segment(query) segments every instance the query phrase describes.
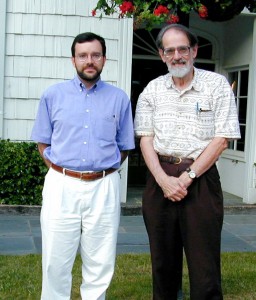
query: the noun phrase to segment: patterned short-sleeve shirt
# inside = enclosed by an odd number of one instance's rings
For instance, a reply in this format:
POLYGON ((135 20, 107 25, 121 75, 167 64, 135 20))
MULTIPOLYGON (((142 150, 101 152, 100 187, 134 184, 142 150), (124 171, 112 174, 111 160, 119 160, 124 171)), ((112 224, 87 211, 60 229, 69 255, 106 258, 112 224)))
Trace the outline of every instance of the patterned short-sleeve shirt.
POLYGON ((135 122, 135 133, 137 137, 146 136, 153 136, 154 140, 153 145, 156 152, 162 155, 171 155, 196 159, 213 139, 215 137, 224 137, 230 139, 236 139, 240 138, 240 132, 236 105, 234 95, 230 86, 226 78, 219 74, 212 72, 194 68, 194 77, 189 87, 181 91, 176 88, 170 74, 163 75, 151 81, 146 87, 139 97, 136 109, 135 122))

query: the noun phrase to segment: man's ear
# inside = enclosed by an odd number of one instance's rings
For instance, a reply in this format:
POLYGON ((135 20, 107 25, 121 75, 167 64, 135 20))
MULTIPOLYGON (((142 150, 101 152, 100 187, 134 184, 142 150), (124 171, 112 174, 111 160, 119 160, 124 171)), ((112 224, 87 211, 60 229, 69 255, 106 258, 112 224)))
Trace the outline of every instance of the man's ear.
POLYGON ((165 58, 163 49, 159 49, 159 51, 158 51, 161 58, 164 63, 166 63, 166 58, 165 58))
POLYGON ((191 48, 192 54, 193 59, 195 59, 197 55, 198 47, 198 45, 195 45, 195 46, 191 48))
POLYGON ((75 59, 72 55, 71 60, 73 65, 75 68, 75 59))

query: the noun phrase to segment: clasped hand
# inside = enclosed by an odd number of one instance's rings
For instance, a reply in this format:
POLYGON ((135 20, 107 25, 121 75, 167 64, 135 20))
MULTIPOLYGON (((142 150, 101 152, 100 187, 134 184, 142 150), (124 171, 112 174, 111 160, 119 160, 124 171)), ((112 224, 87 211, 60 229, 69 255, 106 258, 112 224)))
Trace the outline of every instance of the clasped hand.
POLYGON ((174 202, 179 201, 181 201, 186 196, 188 192, 187 189, 188 187, 191 183, 191 179, 181 175, 180 177, 166 176, 163 180, 160 186, 161 186, 162 189, 165 197, 174 202))

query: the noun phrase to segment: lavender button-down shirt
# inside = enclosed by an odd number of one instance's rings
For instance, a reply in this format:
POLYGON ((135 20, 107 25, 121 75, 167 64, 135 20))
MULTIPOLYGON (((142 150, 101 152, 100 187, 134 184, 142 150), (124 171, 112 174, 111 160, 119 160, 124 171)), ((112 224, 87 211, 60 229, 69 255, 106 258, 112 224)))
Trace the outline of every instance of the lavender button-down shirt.
POLYGON ((41 98, 37 115, 31 137, 34 141, 51 145, 44 150, 44 157, 57 165, 70 169, 80 171, 98 171, 110 168, 119 168, 121 158, 120 152, 134 148, 134 136, 132 116, 130 101, 124 91, 100 80, 91 89, 87 90, 77 76, 72 80, 66 81, 49 87, 44 93, 41 98))

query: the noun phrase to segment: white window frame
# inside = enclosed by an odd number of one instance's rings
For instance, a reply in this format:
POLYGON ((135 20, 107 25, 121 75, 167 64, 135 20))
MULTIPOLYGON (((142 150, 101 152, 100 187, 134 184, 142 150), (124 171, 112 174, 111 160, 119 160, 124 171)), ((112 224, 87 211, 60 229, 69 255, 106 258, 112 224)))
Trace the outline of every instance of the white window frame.
MULTIPOLYGON (((234 67, 230 69, 226 69, 227 78, 229 78, 229 74, 234 72, 238 72, 237 95, 235 95, 237 103, 239 104, 240 103, 240 99, 246 97, 247 99, 247 108, 248 110, 249 92, 249 74, 250 70, 249 65, 245 66, 240 66, 234 67), (240 81, 241 75, 240 75, 242 71, 248 71, 248 91, 246 96, 240 96, 240 81)), ((245 133, 244 149, 243 151, 239 150, 227 149, 223 152, 222 156, 226 158, 232 159, 235 163, 236 162, 240 161, 245 162, 246 141, 246 135, 245 133)), ((248 114, 246 114, 246 122, 244 123, 240 123, 244 125, 246 130, 247 130, 247 120, 248 114)), ((235 147, 237 145, 237 141, 235 139, 234 143, 235 147)), ((237 109, 238 110, 239 110, 239 106, 238 104, 237 109)))

